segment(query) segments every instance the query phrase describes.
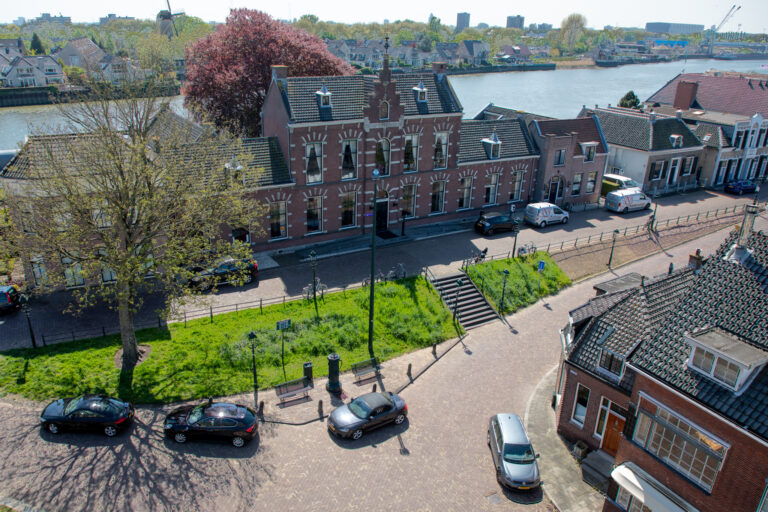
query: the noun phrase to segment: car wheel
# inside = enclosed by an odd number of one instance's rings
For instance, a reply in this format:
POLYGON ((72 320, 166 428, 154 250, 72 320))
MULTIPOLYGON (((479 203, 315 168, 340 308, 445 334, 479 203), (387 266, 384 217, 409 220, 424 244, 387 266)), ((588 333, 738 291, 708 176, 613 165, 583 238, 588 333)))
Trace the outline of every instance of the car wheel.
POLYGON ((561 222, 563 223, 561 224, 567 224, 567 223, 569 219, 569 217, 568 216, 564 216, 561 222))
POLYGON ((740 196, 743 195, 744 192, 743 189, 739 189, 738 195, 740 196))
POLYGON ((352 436, 351 436, 353 440, 359 440, 363 435, 363 431, 360 429, 358 429, 353 432, 352 436))
POLYGON ((114 437, 117 433, 117 429, 115 426, 109 425, 104 428, 104 434, 109 437, 114 437))
POLYGON ((246 275, 244 280, 244 284, 250 284, 253 280, 253 275, 249 273, 249 274, 246 275))
POLYGON ((628 213, 629 210, 628 207, 624 207, 622 211, 623 215, 624 214, 628 213))
POLYGON ((547 224, 546 221, 541 221, 539 224, 539 228, 541 228, 541 229, 545 228, 547 224))
POLYGON ((232 442, 233 446, 239 448, 244 446, 245 445, 245 441, 242 437, 236 436, 232 438, 232 442))
POLYGON ((487 432, 487 444, 490 448, 491 443, 490 434, 490 432, 487 432))
POLYGON ((52 423, 47 423, 46 428, 49 432, 53 434, 57 434, 60 432, 60 428, 58 424, 52 423))
POLYGON ((486 235, 486 236, 490 236, 494 234, 494 230, 495 229, 491 228, 487 230, 486 235))
POLYGON ((187 440, 187 436, 183 433, 176 433, 174 436, 174 440, 178 443, 185 443, 187 440))
POLYGON ((405 419, 405 415, 404 414, 400 414, 394 419, 395 424, 399 424, 398 425, 403 423, 405 419))
POLYGON ((503 485, 503 481, 501 472, 497 467, 496 472, 496 478, 498 483, 502 485, 503 485))
POLYGON ((644 209, 647 210, 649 210, 651 207, 651 203, 649 202, 645 205, 644 209))

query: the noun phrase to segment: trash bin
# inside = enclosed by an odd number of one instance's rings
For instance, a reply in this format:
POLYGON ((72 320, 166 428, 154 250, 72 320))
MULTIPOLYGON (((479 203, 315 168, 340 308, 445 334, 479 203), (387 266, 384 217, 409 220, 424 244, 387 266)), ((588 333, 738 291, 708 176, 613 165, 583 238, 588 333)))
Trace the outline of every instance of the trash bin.
POLYGON ((305 362, 303 365, 304 378, 308 379, 309 383, 313 385, 313 367, 312 362, 305 362))
POLYGON ((328 374, 328 381, 326 387, 327 391, 333 394, 339 394, 341 391, 341 385, 339 379, 340 361, 340 357, 337 353, 328 354, 328 365, 329 369, 328 374))

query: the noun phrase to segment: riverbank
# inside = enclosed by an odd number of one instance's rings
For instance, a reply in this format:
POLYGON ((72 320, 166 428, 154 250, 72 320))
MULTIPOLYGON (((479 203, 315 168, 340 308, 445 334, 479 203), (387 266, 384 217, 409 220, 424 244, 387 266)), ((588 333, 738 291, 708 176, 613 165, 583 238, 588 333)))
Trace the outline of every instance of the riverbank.
MULTIPOLYGON (((7 88, 0 89, 0 108, 7 107, 15 107, 39 105, 49 105, 59 103, 86 101, 93 98, 90 88, 84 87, 73 89, 59 89, 54 85, 42 87, 7 88)), ((168 84, 159 87, 155 94, 162 96, 178 96, 180 92, 180 84, 168 84)), ((113 88, 112 99, 125 99, 126 95, 118 87, 113 88)), ((100 97, 104 92, 98 92, 100 97)))

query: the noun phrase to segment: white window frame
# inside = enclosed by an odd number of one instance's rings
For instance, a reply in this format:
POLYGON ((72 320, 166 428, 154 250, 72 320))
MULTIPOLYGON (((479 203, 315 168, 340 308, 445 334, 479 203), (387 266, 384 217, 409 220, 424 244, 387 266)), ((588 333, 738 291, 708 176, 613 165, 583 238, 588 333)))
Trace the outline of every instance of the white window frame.
POLYGON ((554 160, 554 166, 561 166, 565 165, 566 157, 566 149, 559 149, 555 151, 554 160))
POLYGON ((85 283, 85 280, 82 269, 82 264, 74 259, 67 256, 62 255, 61 258, 62 269, 64 274, 66 288, 76 288, 83 287, 85 283))
POLYGON ((523 187, 524 171, 513 171, 512 176, 512 187, 510 191, 510 202, 515 202, 521 200, 523 191, 523 187))
POLYGON ((341 198, 340 204, 341 212, 340 221, 341 229, 347 229, 352 228, 357 226, 357 191, 350 191, 342 193, 341 198), (349 207, 345 206, 345 198, 352 196, 352 204, 351 208, 352 214, 352 224, 344 224, 344 217, 345 209, 349 209, 349 207))
MULTIPOLYGON (((102 283, 107 284, 111 284, 117 282, 117 276, 116 272, 112 269, 107 267, 102 263, 101 277, 102 283)), ((98 255, 106 255, 106 250, 103 248, 99 248, 97 252, 98 255)))
POLYGON ((384 169, 379 169, 380 176, 389 176, 391 172, 391 141, 386 138, 382 138, 377 141, 376 146, 376 153, 380 144, 382 147, 382 151, 384 158, 385 162, 384 169))
POLYGON ((437 180, 432 183, 432 189, 430 195, 430 214, 433 215, 441 214, 445 213, 445 200, 447 181, 445 180, 437 180), (434 209, 435 203, 434 199, 435 195, 435 185, 438 185, 437 193, 439 194, 439 209, 437 210, 434 209))
POLYGON ((306 199, 305 216, 306 214, 306 227, 307 229, 306 234, 309 235, 323 232, 323 200, 322 196, 311 196, 306 199), (315 209, 317 212, 318 218, 317 229, 310 231, 309 228, 309 211, 310 213, 309 202, 312 200, 317 201, 317 205, 315 209))
POLYGON ((41 287, 47 285, 47 272, 44 260, 42 255, 35 255, 30 260, 30 264, 33 275, 33 278, 35 282, 35 285, 41 287))
POLYGON ((343 181, 357 179, 358 173, 358 139, 344 139, 342 142, 341 163, 342 163, 341 172, 341 178, 343 181), (344 156, 347 145, 349 145, 353 164, 353 169, 351 172, 352 175, 345 175, 345 170, 343 166, 344 160, 344 156))
POLYGON ((682 169, 681 176, 690 176, 693 172, 693 166, 695 159, 692 155, 691 157, 686 157, 683 164, 682 169))
POLYGON ((582 188, 583 184, 583 173, 577 173, 573 175, 573 180, 571 186, 571 196, 574 197, 581 195, 582 188), (578 190, 576 188, 578 183, 578 190))
POLYGON ((288 238, 287 230, 288 226, 287 219, 287 201, 274 201, 269 203, 269 208, 270 240, 278 240, 288 238), (273 216, 273 208, 277 205, 277 215, 281 233, 276 236, 272 234, 273 216))
POLYGON ((406 204, 404 203, 409 200, 411 204, 405 209, 408 213, 405 218, 408 219, 416 217, 416 210, 417 206, 416 202, 417 196, 417 184, 408 184, 403 186, 403 205, 405 208, 406 204), (406 189, 410 189, 414 192, 410 196, 405 193, 406 189))
POLYGON ((596 187, 596 183, 597 173, 598 172, 595 171, 587 173, 587 179, 586 183, 585 194, 589 194, 594 193, 596 187))
POLYGON ((583 429, 585 422, 591 394, 591 389, 581 383, 577 383, 577 387, 574 395, 574 399, 572 411, 570 421, 583 429), (580 420, 576 417, 576 413, 578 404, 579 393, 581 388, 587 389, 587 401, 584 407, 584 413, 582 419, 580 420))
POLYGON ((469 177, 459 178, 459 203, 458 208, 459 210, 470 209, 472 200, 472 185, 473 179, 470 175, 469 177))
POLYGON ((596 152, 596 143, 584 144, 584 162, 591 162, 595 160, 596 152))
POLYGON ((403 173, 418 172, 419 140, 419 134, 408 134, 404 136, 404 144, 403 148, 404 153, 403 164, 403 173), (413 161, 413 168, 405 168, 405 154, 408 140, 411 142, 413 161))
POLYGON ((446 169, 448 166, 449 155, 448 151, 449 137, 449 132, 437 132, 435 135, 435 144, 433 150, 433 165, 435 170, 442 169, 446 169), (443 160, 439 162, 434 159, 434 154, 437 148, 438 139, 441 143, 443 156, 442 155, 443 160))
POLYGON ((500 173, 492 173, 487 176, 488 180, 484 188, 484 194, 483 198, 485 206, 497 205, 498 194, 500 179, 500 173))
POLYGON ((323 177, 324 173, 323 168, 323 142, 309 142, 305 144, 305 162, 306 184, 319 184, 323 183, 323 177), (309 167, 309 161, 312 148, 315 148, 316 158, 318 164, 319 174, 319 179, 310 180, 309 167))

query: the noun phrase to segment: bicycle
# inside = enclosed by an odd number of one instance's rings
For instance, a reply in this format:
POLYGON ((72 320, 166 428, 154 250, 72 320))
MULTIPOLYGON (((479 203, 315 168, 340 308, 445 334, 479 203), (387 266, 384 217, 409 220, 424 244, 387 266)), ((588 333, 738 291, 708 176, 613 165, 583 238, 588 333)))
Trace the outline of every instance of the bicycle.
POLYGON ((523 256, 533 254, 537 251, 537 247, 531 242, 524 244, 518 249, 518 256, 523 256))

